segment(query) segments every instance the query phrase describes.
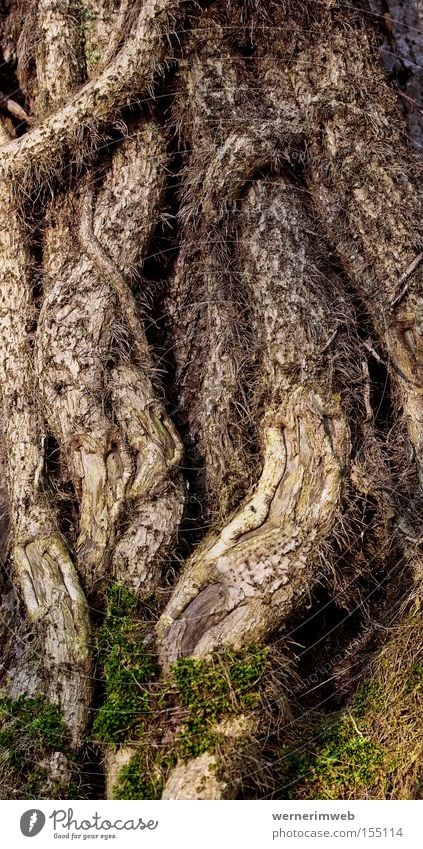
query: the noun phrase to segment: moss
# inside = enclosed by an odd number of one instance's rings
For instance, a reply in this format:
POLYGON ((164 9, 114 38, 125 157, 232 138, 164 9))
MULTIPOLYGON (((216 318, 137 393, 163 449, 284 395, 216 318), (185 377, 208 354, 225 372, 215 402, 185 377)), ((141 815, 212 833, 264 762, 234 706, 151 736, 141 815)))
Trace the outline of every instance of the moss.
POLYGON ((269 649, 252 646, 240 652, 228 651, 217 652, 208 659, 181 658, 173 665, 169 679, 161 679, 157 661, 150 641, 151 609, 133 593, 115 584, 109 589, 105 616, 98 638, 99 659, 104 683, 104 700, 93 723, 93 733, 96 740, 111 747, 130 743, 136 746, 138 752, 121 771, 114 792, 115 798, 157 798, 166 773, 179 760, 197 756, 206 751, 218 751, 225 737, 219 730, 219 721, 253 710, 259 706, 262 695, 261 678, 270 669, 269 649), (169 727, 169 718, 175 715, 175 710, 178 717, 177 730, 164 750, 162 743, 164 730, 169 727))
POLYGON ((62 751, 68 746, 68 733, 59 707, 49 702, 44 695, 29 697, 22 695, 16 700, 5 698, 0 699, 0 747, 14 740, 18 741, 23 733, 32 741, 34 747, 54 751, 62 751))
POLYGON ((98 648, 105 688, 105 697, 93 724, 93 733, 97 741, 112 744, 120 744, 143 731, 142 718, 152 710, 149 684, 157 677, 158 670, 155 656, 146 641, 148 624, 141 619, 140 602, 135 594, 117 585, 113 585, 108 594, 105 619, 99 633, 98 648))
POLYGON ((158 770, 152 775, 145 757, 142 753, 137 753, 130 760, 121 770, 119 774, 118 779, 113 789, 113 798, 123 800, 156 799, 160 799, 163 783, 160 778, 158 770))
POLYGON ((139 600, 135 593, 119 584, 112 584, 108 591, 107 597, 106 612, 107 618, 111 621, 114 617, 118 617, 135 615, 139 608, 139 600))
POLYGON ((173 676, 180 703, 186 709, 188 714, 177 741, 179 753, 183 758, 189 758, 214 749, 220 739, 215 727, 218 722, 225 717, 236 715, 256 708, 260 702, 260 679, 269 667, 268 648, 251 647, 241 652, 225 652, 217 653, 207 660, 198 660, 190 658, 180 658, 173 667, 173 676))
POLYGON ((377 681, 370 679, 364 681, 360 686, 355 695, 351 705, 352 712, 360 719, 363 719, 371 713, 378 713, 383 710, 385 702, 384 690, 377 681))
POLYGON ((150 695, 150 715, 136 727, 136 735, 140 749, 120 771, 113 793, 114 799, 151 799, 160 798, 166 772, 175 766, 178 760, 197 756, 207 750, 215 750, 221 737, 215 727, 220 720, 256 708, 260 702, 260 680, 269 667, 268 649, 252 647, 242 652, 225 652, 217 653, 207 660, 180 658, 172 668, 173 686, 161 681, 150 695), (185 720, 171 747, 165 752, 153 742, 158 712, 162 710, 173 710, 176 706, 184 711, 185 720))
POLYGON ((355 718, 347 713, 339 713, 324 718, 320 717, 321 725, 308 726, 306 735, 310 740, 310 747, 305 750, 286 747, 281 752, 282 773, 279 777, 281 784, 287 791, 287 798, 320 799, 361 798, 365 789, 384 779, 393 765, 393 760, 382 746, 373 741, 362 732, 355 718))
MULTIPOLYGON (((99 634, 99 652, 104 681, 105 697, 94 724, 95 738, 109 746, 132 742, 141 750, 122 770, 116 786, 115 798, 156 798, 167 772, 179 760, 198 756, 207 751, 215 753, 220 763, 227 757, 227 739, 224 732, 224 720, 257 710, 265 710, 271 687, 272 662, 269 648, 252 646, 238 652, 228 650, 217 652, 207 659, 181 658, 173 665, 168 681, 161 678, 150 638, 152 610, 133 593, 114 585, 108 595, 105 618, 99 634), (177 717, 175 731, 164 750, 162 744, 164 732, 171 727, 170 717, 177 717)), ((416 714, 421 686, 421 663, 418 648, 418 635, 409 643, 417 648, 404 664, 400 650, 401 630, 379 657, 376 671, 360 687, 348 708, 328 716, 321 713, 308 714, 305 720, 298 719, 286 735, 277 757, 279 765, 276 780, 290 798, 314 799, 363 798, 404 798, 414 793, 419 777, 420 746, 416 745, 416 714)))
POLYGON ((101 57, 99 50, 95 50, 91 51, 86 51, 86 61, 88 70, 91 71, 98 63, 101 57))
POLYGON ((96 18, 96 15, 92 10, 88 9, 82 9, 81 12, 82 20, 86 22, 92 23, 96 18))
POLYGON ((346 708, 331 715, 315 712, 303 719, 299 716, 284 736, 282 749, 278 750, 277 760, 279 793, 284 792, 287 798, 304 799, 322 798, 333 799, 341 798, 406 799, 420 798, 423 769, 423 744, 421 732, 423 664, 423 621, 413 606, 390 631, 388 638, 371 664, 368 677, 362 683, 346 708))
POLYGON ((422 690, 423 682, 423 663, 417 662, 410 665, 405 683, 406 694, 416 694, 417 692, 422 690))
POLYGON ((93 27, 96 20, 97 16, 91 9, 81 9, 81 27, 82 35, 85 46, 85 57, 87 68, 89 71, 93 69, 100 59, 101 55, 97 47, 93 42, 93 27))
MULTIPOLYGON (((297 728, 296 739, 306 739, 310 741, 307 748, 289 745, 284 746, 280 754, 281 771, 279 777, 280 785, 286 789, 287 798, 327 799, 358 798, 386 798, 395 775, 406 758, 398 741, 393 746, 383 738, 383 729, 387 713, 386 692, 381 683, 374 679, 369 679, 360 686, 348 709, 326 716, 317 714, 297 728)), ((404 672, 405 693, 412 692, 414 696, 421 684, 421 672, 413 666, 404 672)))
POLYGON ((51 782, 46 768, 40 764, 55 752, 63 752, 71 762, 68 731, 60 709, 57 705, 50 703, 43 694, 32 697, 22 696, 15 700, 4 698, 0 698, 0 772, 3 798, 17 797, 22 798, 45 797, 47 791, 48 798, 72 798, 71 793, 75 794, 75 789, 67 785, 51 782))

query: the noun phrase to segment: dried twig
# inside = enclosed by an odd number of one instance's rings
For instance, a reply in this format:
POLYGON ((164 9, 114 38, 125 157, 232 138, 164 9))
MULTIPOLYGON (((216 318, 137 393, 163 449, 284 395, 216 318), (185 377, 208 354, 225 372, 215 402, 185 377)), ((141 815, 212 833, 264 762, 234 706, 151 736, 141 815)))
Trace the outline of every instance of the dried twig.
POLYGON ((410 284, 410 279, 413 273, 419 266, 423 258, 423 251, 421 251, 410 264, 399 280, 396 288, 396 292, 391 300, 391 308, 402 300, 408 289, 410 284))
POLYGON ((423 114, 423 110, 421 104, 420 104, 414 99, 400 90, 397 91, 399 95, 413 106, 413 108, 420 112, 422 114, 423 114))

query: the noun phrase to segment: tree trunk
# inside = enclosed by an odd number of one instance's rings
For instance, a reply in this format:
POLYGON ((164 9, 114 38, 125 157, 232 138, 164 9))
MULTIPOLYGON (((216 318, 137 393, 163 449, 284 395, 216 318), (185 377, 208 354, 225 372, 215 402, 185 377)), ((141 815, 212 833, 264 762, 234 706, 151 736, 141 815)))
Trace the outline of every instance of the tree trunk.
POLYGON ((370 738, 365 711, 357 714, 366 686, 401 694, 414 716, 419 713, 417 676, 423 636, 416 612, 422 585, 420 516, 423 475, 423 276, 421 220, 421 166, 409 140, 419 147, 418 83, 412 71, 406 83, 382 64, 393 45, 407 63, 418 64, 418 3, 401 18, 397 3, 225 0, 191 4, 180 0, 29 0, 1 5, 3 59, 1 74, 0 380, 3 409, 0 479, 3 642, 0 713, 9 738, 3 757, 5 797, 238 798, 319 793, 325 797, 415 797, 420 779, 419 729, 414 720, 402 735, 382 711, 377 741, 370 738), (327 723, 336 714, 338 751, 351 734, 382 750, 392 782, 382 787, 376 773, 358 787, 346 773, 316 783, 317 748, 306 776, 290 757, 304 734, 327 736, 327 723), (26 751, 13 743, 34 704, 40 709, 40 725, 28 735, 26 751), (303 713, 311 713, 315 725, 304 730, 303 713), (291 773, 279 769, 288 751, 291 773), (396 660, 384 678, 386 658, 396 660), (53 717, 57 735, 46 734, 53 717))

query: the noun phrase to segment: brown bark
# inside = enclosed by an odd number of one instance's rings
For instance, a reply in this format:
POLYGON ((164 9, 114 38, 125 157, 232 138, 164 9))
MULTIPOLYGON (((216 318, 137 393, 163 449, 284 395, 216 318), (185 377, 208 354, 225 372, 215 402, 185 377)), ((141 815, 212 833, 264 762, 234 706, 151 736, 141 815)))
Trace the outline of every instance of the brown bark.
MULTIPOLYGON (((369 544, 379 562, 406 561, 398 587, 387 576, 386 596, 404 602, 419 591, 421 558, 415 520, 419 507, 423 442, 421 169, 409 145, 396 91, 388 85, 379 54, 380 39, 369 12, 338 3, 240 3, 185 4, 175 0, 147 0, 134 4, 38 0, 19 11, 12 1, 4 10, 2 41, 6 62, 16 57, 17 99, 13 100, 11 77, 1 98, 0 379, 3 410, 0 497, 4 518, 0 533, 0 556, 5 562, 5 611, 14 593, 23 604, 19 629, 32 628, 46 656, 43 676, 6 652, 22 691, 31 691, 30 675, 62 709, 76 750, 89 738, 92 705, 93 645, 97 623, 89 609, 103 607, 110 582, 134 591, 146 605, 155 597, 155 639, 163 683, 180 657, 200 659, 281 639, 292 616, 306 616, 305 602, 323 580, 334 599, 340 584, 337 547, 342 539, 354 596, 369 544), (392 387, 382 422, 374 372, 377 363, 392 387), (361 543, 353 526, 360 508, 364 519, 361 543), (195 546, 186 532, 190 518, 196 523, 195 546), (414 486, 412 513, 404 504, 414 486), (201 505, 201 518, 190 512, 191 504, 201 505)), ((213 748, 163 771, 163 798, 216 798, 233 793, 242 780, 242 756, 230 780, 213 748)), ((214 720, 226 756, 260 734, 257 714, 214 720)), ((137 748, 129 738, 119 748, 103 745, 108 795, 137 748)), ((177 740, 186 719, 176 711, 176 722, 161 737, 177 740)))

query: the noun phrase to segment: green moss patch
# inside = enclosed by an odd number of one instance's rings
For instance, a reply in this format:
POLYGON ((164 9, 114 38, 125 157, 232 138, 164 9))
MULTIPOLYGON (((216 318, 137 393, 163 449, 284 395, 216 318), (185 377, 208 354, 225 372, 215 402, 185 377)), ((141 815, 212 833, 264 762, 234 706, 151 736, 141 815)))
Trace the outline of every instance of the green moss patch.
POLYGON ((241 651, 220 651, 205 659, 181 658, 173 665, 167 678, 162 679, 154 650, 151 610, 133 593, 115 584, 109 591, 104 620, 99 632, 97 645, 100 669, 104 683, 104 699, 93 724, 93 737, 105 746, 133 746, 134 755, 120 772, 113 791, 114 798, 121 799, 159 798, 166 774, 177 762, 211 751, 221 756, 225 745, 225 737, 218 724, 230 718, 246 714, 260 707, 264 691, 263 678, 268 679, 272 665, 267 647, 250 646, 241 651))
POLYGON ((217 653, 208 660, 199 660, 181 657, 173 667, 173 676, 180 704, 187 710, 187 717, 177 740, 180 756, 186 758, 197 756, 203 752, 214 748, 217 740, 215 726, 221 719, 239 714, 257 708, 260 702, 260 681, 269 667, 268 649, 264 648, 251 647, 241 652, 225 652, 217 653))
POLYGON ((172 666, 170 682, 161 682, 156 685, 154 697, 150 692, 150 727, 147 721, 141 723, 137 728, 139 750, 121 770, 113 792, 115 799, 159 799, 167 771, 180 759, 195 757, 206 751, 217 751, 221 738, 216 727, 221 720, 255 709, 259 706, 261 697, 261 679, 269 668, 268 648, 251 647, 241 652, 217 652, 208 660, 181 658, 172 666), (154 741, 154 732, 157 728, 155 717, 164 712, 166 726, 176 711, 180 713, 178 720, 179 729, 168 748, 163 749, 158 740, 154 741))
POLYGON ((152 710, 149 685, 157 676, 158 670, 155 655, 146 639, 148 625, 143 621, 138 599, 133 593, 115 584, 109 591, 105 618, 99 633, 98 647, 101 667, 105 685, 105 699, 97 713, 93 726, 94 737, 100 742, 112 744, 121 744, 139 734, 142 718, 152 710))
POLYGON ((306 750, 285 748, 281 753, 283 769, 281 778, 286 789, 286 798, 336 799, 360 797, 364 789, 384 779, 390 767, 389 756, 383 748, 362 733, 356 721, 347 714, 335 714, 324 721, 320 728, 316 725, 308 728, 307 734, 315 733, 317 740, 312 739, 306 750))
POLYGON ((410 613, 399 625, 392 629, 391 636, 374 662, 368 679, 362 683, 347 708, 331 715, 316 714, 307 716, 305 722, 298 717, 278 754, 278 782, 281 798, 306 799, 411 799, 420 797, 423 768, 423 742, 421 733, 423 709, 423 625, 420 614, 410 613))
POLYGON ((119 774, 118 779, 113 789, 113 798, 125 800, 136 799, 160 799, 163 783, 158 768, 153 766, 153 773, 150 767, 145 756, 140 751, 130 759, 128 763, 121 770, 119 774))
POLYGON ((59 707, 49 702, 44 695, 29 697, 22 695, 18 699, 0 698, 0 778, 2 798, 45 798, 47 792, 47 798, 65 798, 75 796, 76 789, 68 785, 64 786, 50 781, 48 771, 41 763, 55 752, 61 752, 69 756, 69 735, 59 707))

